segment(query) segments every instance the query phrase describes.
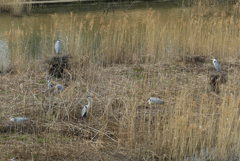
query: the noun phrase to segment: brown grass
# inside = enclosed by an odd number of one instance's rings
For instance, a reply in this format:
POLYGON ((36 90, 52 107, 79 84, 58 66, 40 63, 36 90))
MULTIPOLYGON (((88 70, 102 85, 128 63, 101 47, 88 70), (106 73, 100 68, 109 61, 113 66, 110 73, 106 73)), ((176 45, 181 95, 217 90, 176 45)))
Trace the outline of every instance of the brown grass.
POLYGON ((21 3, 24 2, 29 2, 32 0, 0 0, 0 12, 8 12, 10 13, 14 16, 21 16, 25 13, 27 12, 29 13, 32 7, 32 5, 30 4, 25 5, 21 3))
POLYGON ((23 29, 10 29, 5 34, 13 48, 11 48, 11 61, 16 73, 3 75, 0 79, 1 125, 1 145, 0 159, 5 160, 17 156, 21 160, 163 160, 238 160, 240 156, 239 151, 240 144, 239 107, 240 99, 238 54, 240 41, 239 36, 239 23, 238 6, 233 6, 235 10, 220 9, 216 7, 211 8, 199 6, 195 8, 172 9, 171 12, 154 10, 141 11, 135 10, 127 12, 118 11, 113 14, 103 15, 97 13, 60 15, 56 14, 50 16, 51 20, 47 27, 44 23, 39 25, 39 32, 35 32, 36 28, 29 26, 23 29), (64 92, 57 95, 51 95, 43 92, 47 89, 46 84, 47 67, 44 61, 53 51, 53 41, 59 37, 64 41, 64 53, 70 54, 73 58, 70 72, 74 78, 70 81, 60 80, 55 81, 65 84, 66 88, 64 92), (220 87, 220 94, 215 94, 208 89, 208 76, 213 70, 211 62, 212 57, 219 58, 223 68, 228 74, 228 82, 220 87), (94 102, 89 116, 85 121, 80 118, 81 107, 86 103, 85 97, 90 94, 94 96, 94 102), (25 116, 31 118, 32 122, 26 126, 20 126, 9 125, 8 116, 25 116), (205 56, 207 61, 199 64, 189 63, 185 61, 179 61, 182 57, 190 55, 205 56), (165 100, 164 105, 150 107, 145 103, 149 96, 158 96, 165 100), (33 54, 37 51, 37 55, 33 54))

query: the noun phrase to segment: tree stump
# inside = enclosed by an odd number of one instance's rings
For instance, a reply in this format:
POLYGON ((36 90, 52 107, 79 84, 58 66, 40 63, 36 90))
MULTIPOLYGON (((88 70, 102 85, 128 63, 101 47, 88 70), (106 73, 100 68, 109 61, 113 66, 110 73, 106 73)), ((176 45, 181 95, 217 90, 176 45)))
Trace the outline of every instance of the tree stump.
POLYGON ((211 91, 213 91, 217 93, 221 92, 220 91, 220 88, 218 87, 222 84, 225 84, 227 81, 227 74, 223 72, 214 72, 210 74, 209 77, 209 82, 211 89, 211 91))
POLYGON ((69 70, 70 68, 70 58, 72 57, 68 56, 56 56, 54 57, 53 57, 48 60, 47 61, 48 66, 49 64, 49 68, 48 72, 50 76, 58 78, 63 78, 64 76, 64 71, 65 69, 69 70))

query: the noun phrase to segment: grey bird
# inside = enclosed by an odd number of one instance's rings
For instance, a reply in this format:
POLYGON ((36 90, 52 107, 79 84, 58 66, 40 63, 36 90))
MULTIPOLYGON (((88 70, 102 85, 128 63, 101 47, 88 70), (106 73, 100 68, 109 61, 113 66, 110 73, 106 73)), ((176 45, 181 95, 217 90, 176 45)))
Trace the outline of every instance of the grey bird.
POLYGON ((25 122, 29 120, 29 118, 23 117, 11 117, 9 118, 11 122, 20 123, 21 123, 25 122))
POLYGON ((150 97, 147 102, 151 105, 154 104, 164 104, 164 101, 162 99, 155 97, 150 97))
POLYGON ((57 84, 55 87, 55 93, 59 93, 63 91, 64 90, 64 86, 61 84, 57 84))
POLYGON ((218 59, 212 59, 212 64, 213 62, 214 68, 217 70, 215 71, 221 72, 222 71, 220 63, 216 60, 218 59))
POLYGON ((48 81, 48 89, 52 89, 54 87, 51 81, 49 79, 48 81))
POLYGON ((54 48, 55 48, 55 52, 58 56, 61 52, 62 46, 61 40, 56 40, 54 48))
POLYGON ((17 159, 15 158, 13 158, 8 161, 17 161, 17 159))
POLYGON ((48 85, 47 83, 48 89, 48 91, 56 93, 59 93, 63 91, 64 89, 64 85, 60 84, 54 85, 49 79, 48 81, 48 85))
POLYGON ((89 112, 90 107, 91 109, 92 101, 92 97, 90 96, 87 97, 88 103, 88 104, 83 106, 81 113, 81 117, 83 118, 87 117, 87 116, 89 112))

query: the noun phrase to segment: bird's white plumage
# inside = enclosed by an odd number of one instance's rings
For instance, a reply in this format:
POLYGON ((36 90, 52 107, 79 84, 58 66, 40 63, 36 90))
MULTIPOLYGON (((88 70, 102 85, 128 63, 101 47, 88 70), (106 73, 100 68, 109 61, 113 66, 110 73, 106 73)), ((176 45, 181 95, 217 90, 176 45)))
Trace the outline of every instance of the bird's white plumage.
POLYGON ((53 85, 51 81, 49 79, 48 82, 48 89, 52 89, 53 87, 53 85))
POLYGON ((214 68, 217 69, 215 70, 219 72, 222 71, 220 63, 216 60, 218 59, 212 59, 212 64, 213 62, 214 68))
POLYGON ((86 117, 88 115, 89 111, 90 107, 91 109, 92 101, 92 97, 90 96, 87 97, 88 103, 88 104, 83 106, 81 114, 81 117, 86 117))
POLYGON ((25 117, 11 117, 9 118, 11 122, 20 123, 22 123, 28 121, 29 119, 25 117))
POLYGON ((57 93, 59 93, 63 91, 64 89, 64 85, 60 84, 54 85, 49 79, 48 81, 48 85, 47 83, 48 89, 48 90, 52 90, 52 92, 57 93))
POLYGON ((58 39, 55 43, 54 49, 55 47, 55 52, 56 54, 60 54, 62 46, 61 43, 60 39, 59 41, 58 39))
POLYGON ((83 116, 87 115, 88 111, 88 109, 87 105, 84 105, 81 112, 81 117, 85 117, 83 116))
POLYGON ((151 97, 148 99, 148 103, 151 105, 152 104, 164 104, 164 101, 162 99, 155 97, 151 97))

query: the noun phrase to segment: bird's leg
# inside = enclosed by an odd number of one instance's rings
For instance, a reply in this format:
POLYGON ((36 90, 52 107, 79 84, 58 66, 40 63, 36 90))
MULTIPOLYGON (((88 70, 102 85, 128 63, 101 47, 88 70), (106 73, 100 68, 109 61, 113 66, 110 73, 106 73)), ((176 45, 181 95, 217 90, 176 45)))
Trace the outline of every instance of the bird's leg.
POLYGON ((151 130, 151 115, 152 105, 150 103, 150 109, 148 111, 148 134, 150 137, 151 132, 150 134, 151 130))

